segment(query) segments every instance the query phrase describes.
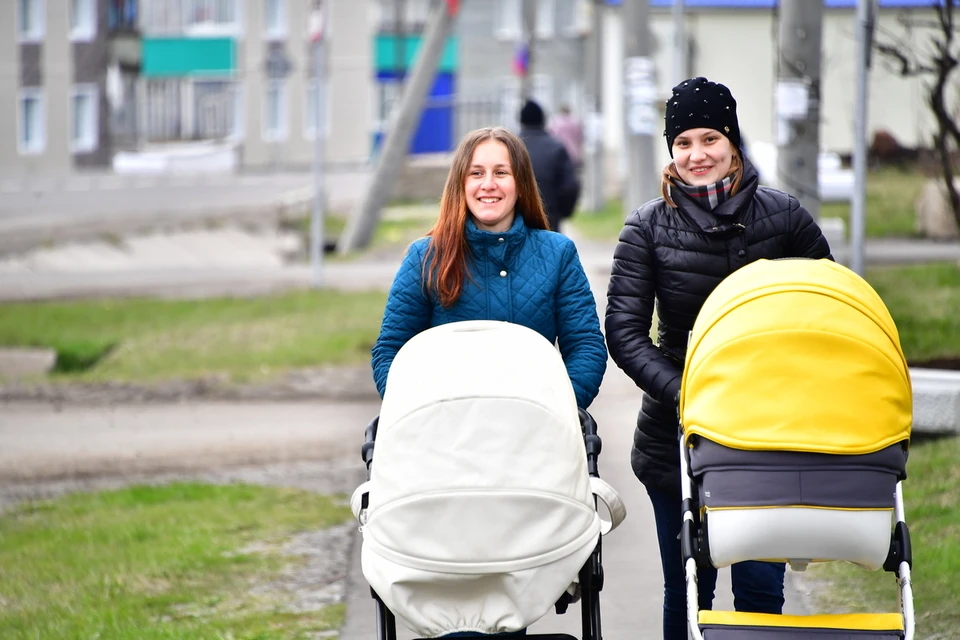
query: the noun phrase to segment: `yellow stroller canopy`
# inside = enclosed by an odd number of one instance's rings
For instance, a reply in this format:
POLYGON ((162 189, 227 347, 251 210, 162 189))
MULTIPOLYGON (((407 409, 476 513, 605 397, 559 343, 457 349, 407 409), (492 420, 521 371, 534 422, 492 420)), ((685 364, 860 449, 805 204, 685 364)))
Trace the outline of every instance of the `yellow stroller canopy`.
POLYGON ((731 448, 751 450, 781 450, 837 454, 866 454, 909 439, 912 417, 912 391, 908 369, 894 322, 881 299, 868 283, 852 271, 829 260, 785 259, 756 261, 732 273, 710 294, 699 314, 689 340, 680 399, 680 418, 685 430, 731 448))

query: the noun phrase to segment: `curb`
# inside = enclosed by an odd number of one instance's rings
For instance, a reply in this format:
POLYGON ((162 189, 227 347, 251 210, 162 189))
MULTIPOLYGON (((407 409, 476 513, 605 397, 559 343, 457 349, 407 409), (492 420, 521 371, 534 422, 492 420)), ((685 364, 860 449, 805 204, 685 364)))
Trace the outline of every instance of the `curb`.
POLYGON ((197 401, 273 402, 288 401, 380 401, 368 366, 351 367, 334 367, 291 371, 278 380, 247 384, 231 383, 218 379, 176 380, 151 383, 93 382, 50 383, 46 382, 17 382, 0 385, 0 403, 37 403, 98 405, 154 403, 158 404, 197 401))

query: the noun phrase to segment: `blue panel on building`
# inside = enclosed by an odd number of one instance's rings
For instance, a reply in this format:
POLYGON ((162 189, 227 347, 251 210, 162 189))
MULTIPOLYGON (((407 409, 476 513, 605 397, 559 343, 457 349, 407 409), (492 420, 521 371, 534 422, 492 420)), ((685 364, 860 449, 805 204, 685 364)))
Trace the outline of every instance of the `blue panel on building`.
MULTIPOLYGON (((453 98, 456 90, 454 73, 438 73, 423 111, 418 128, 411 143, 409 153, 414 154, 437 153, 448 152, 454 148, 453 136, 455 111, 453 98)), ((378 81, 396 80, 397 75, 388 71, 382 71, 377 74, 378 81)), ((373 142, 378 150, 382 142, 382 133, 377 133, 373 142)))

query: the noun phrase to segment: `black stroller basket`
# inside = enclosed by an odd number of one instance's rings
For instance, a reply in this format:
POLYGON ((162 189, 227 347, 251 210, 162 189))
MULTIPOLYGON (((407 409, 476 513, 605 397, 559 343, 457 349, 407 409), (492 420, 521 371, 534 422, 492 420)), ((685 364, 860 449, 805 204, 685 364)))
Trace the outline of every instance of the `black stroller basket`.
MULTIPOLYGON (((579 572, 579 594, 581 606, 582 640, 601 640, 600 592, 603 586, 602 553, 602 538, 599 538, 595 549, 579 572)), ((579 409, 579 416, 585 444, 589 476, 599 478, 598 461, 602 446, 596 423, 592 416, 583 409, 579 409)), ((397 640, 396 618, 372 588, 371 594, 376 604, 378 640, 397 640)), ((365 431, 365 440, 360 451, 367 470, 367 479, 370 480, 379 416, 371 421, 365 431)), ((556 614, 564 614, 576 598, 565 592, 555 604, 556 614)), ((526 638, 537 640, 577 640, 567 634, 526 634, 526 638)), ((361 505, 364 510, 369 506, 369 494, 363 494, 361 505)))

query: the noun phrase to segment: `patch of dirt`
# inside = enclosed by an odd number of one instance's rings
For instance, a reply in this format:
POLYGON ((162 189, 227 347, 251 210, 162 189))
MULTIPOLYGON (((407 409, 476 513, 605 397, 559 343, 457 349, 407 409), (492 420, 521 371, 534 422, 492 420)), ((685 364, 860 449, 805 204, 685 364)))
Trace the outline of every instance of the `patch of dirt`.
POLYGON ((375 399, 379 397, 374 385, 369 365, 296 369, 272 379, 248 383, 232 383, 218 377, 195 380, 175 380, 146 383, 99 382, 55 382, 37 381, 0 384, 0 402, 50 402, 56 404, 168 403, 196 399, 218 400, 271 401, 333 399, 344 401, 375 399))
POLYGON ((960 357, 949 357, 945 358, 936 358, 923 361, 915 361, 907 363, 911 367, 937 369, 954 370, 960 370, 960 357))

